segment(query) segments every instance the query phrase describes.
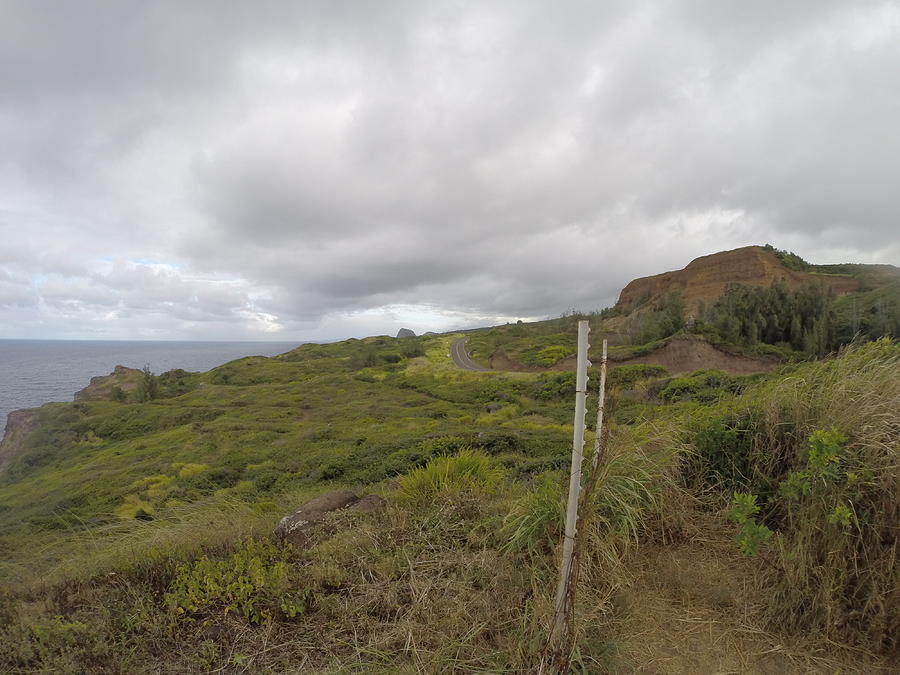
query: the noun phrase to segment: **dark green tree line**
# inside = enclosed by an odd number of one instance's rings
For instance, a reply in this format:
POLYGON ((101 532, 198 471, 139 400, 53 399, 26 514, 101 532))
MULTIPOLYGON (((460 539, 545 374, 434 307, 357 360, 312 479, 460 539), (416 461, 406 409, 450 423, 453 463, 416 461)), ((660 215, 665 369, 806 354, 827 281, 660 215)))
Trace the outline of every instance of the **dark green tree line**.
POLYGON ((795 350, 822 357, 834 344, 833 292, 822 285, 805 285, 792 292, 783 281, 776 281, 768 288, 734 284, 728 286, 723 296, 702 312, 697 328, 702 331, 710 331, 727 342, 749 345, 760 343, 789 345, 795 350))

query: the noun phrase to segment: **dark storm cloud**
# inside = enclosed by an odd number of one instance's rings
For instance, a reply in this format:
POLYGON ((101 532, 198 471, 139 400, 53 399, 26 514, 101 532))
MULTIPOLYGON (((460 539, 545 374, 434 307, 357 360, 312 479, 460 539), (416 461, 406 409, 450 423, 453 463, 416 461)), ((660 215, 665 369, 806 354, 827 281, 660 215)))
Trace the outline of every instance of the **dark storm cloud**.
POLYGON ((822 262, 844 258, 898 262, 898 204, 893 183, 900 172, 900 89, 900 11, 894 3, 686 1, 665 3, 409 2, 5 2, 0 10, 0 294, 7 326, 41 325, 68 335, 65 317, 77 316, 93 334, 209 335, 284 332, 301 337, 330 337, 383 325, 417 310, 451 324, 496 317, 535 316, 609 304, 632 277, 682 266, 695 256, 765 240, 822 262))

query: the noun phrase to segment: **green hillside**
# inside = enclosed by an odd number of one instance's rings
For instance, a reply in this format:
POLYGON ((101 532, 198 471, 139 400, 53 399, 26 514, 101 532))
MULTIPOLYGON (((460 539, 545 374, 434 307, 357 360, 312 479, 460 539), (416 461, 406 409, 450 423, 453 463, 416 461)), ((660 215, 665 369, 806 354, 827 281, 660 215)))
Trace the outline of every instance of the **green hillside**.
MULTIPOLYGON (((279 358, 248 357, 203 373, 174 372, 151 378, 132 393, 109 400, 47 405, 38 410, 39 424, 0 481, 0 545, 3 587, 0 597, 0 670, 12 672, 285 672, 530 672, 539 660, 551 605, 572 425, 573 374, 564 372, 473 372, 456 369, 448 357, 454 334, 419 338, 374 338, 300 347, 279 358), (316 531, 311 548, 300 550, 271 543, 270 534, 277 521, 312 496, 339 487, 385 496, 388 508, 372 514, 337 511, 316 531)), ((896 591, 900 346, 883 339, 823 361, 789 365, 769 375, 733 376, 711 369, 674 377, 658 365, 624 365, 610 372, 610 436, 592 517, 577 608, 577 670, 632 672, 666 654, 682 670, 739 669, 748 658, 755 668, 784 672, 889 668, 900 628, 896 591), (693 620, 712 622, 702 636, 691 632, 693 620)), ((498 327, 467 334, 478 358, 501 345, 524 362, 551 348, 571 349, 575 316, 549 322, 498 327)))

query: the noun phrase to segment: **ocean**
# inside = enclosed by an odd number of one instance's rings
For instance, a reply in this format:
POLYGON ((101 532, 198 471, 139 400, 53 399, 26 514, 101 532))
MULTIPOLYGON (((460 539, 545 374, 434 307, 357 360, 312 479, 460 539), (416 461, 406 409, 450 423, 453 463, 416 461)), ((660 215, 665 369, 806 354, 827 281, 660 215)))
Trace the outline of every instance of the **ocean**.
POLYGON ((177 368, 189 371, 205 371, 229 361, 249 355, 275 356, 299 346, 297 342, 218 342, 11 340, 0 340, 0 437, 2 437, 8 413, 16 409, 36 407, 51 401, 72 401, 76 391, 86 387, 93 376, 110 374, 117 364, 139 369, 147 365, 156 374, 177 368))

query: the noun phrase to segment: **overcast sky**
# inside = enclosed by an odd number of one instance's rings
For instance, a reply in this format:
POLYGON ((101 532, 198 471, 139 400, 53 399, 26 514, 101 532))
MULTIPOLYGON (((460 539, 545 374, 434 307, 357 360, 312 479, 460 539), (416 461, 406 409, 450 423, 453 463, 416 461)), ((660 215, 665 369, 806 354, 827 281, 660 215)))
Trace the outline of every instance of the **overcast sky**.
POLYGON ((412 329, 418 332, 558 315, 567 308, 595 309, 610 305, 631 278, 682 267, 698 255, 766 241, 816 262, 900 262, 900 3, 749 0, 536 2, 314 1, 0 0, 0 337, 38 338, 323 340, 412 329))

